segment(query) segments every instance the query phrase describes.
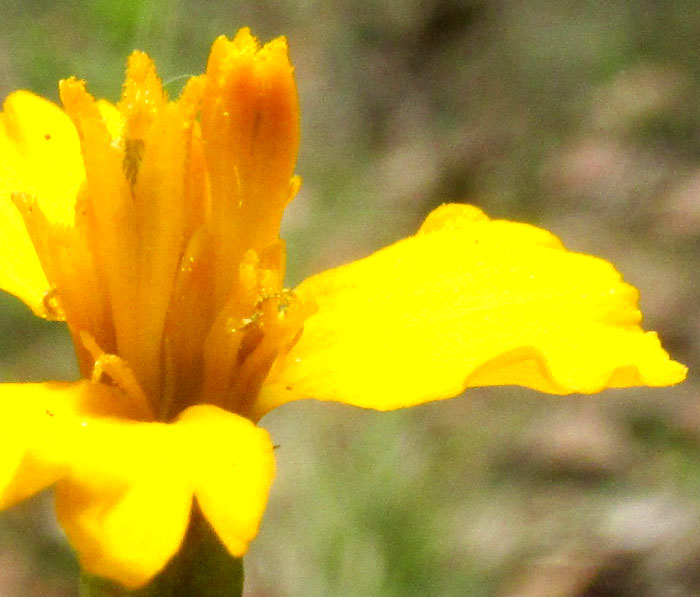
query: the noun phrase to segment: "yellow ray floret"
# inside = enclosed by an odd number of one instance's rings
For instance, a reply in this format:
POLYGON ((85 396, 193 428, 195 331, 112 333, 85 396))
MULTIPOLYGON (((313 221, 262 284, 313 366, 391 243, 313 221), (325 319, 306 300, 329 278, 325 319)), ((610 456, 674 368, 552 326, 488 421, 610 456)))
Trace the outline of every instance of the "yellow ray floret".
POLYGON ((301 298, 315 301, 318 311, 307 319, 301 339, 274 367, 261 390, 255 410, 258 416, 288 401, 307 398, 338 401, 363 407, 387 410, 455 396, 467 387, 516 384, 555 394, 598 392, 606 387, 676 384, 685 377, 685 367, 668 359, 655 334, 641 330, 636 290, 622 281, 611 264, 591 256, 568 252, 552 234, 529 225, 488 219, 479 209, 464 205, 445 205, 431 214, 418 234, 360 261, 311 277, 295 290, 301 298))

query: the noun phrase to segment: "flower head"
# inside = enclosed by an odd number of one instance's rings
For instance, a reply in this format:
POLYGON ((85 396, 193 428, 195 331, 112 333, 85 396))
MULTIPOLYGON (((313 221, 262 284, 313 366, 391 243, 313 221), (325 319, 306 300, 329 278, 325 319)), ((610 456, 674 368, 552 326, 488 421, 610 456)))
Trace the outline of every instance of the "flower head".
POLYGON ((0 120, 0 287, 22 299, 38 316, 67 321, 83 379, 73 383, 9 384, 0 387, 0 506, 6 507, 46 487, 55 486, 58 515, 86 570, 134 587, 146 583, 176 553, 187 527, 193 498, 230 553, 241 556, 256 533, 273 476, 274 462, 269 435, 254 424, 268 411, 292 400, 314 398, 385 410, 451 397, 472 386, 517 384, 556 394, 597 392, 606 387, 676 384, 685 377, 685 367, 668 359, 655 334, 642 331, 636 293, 606 261, 567 251, 551 233, 528 225, 491 220, 473 206, 446 204, 432 213, 417 234, 360 261, 314 276, 292 291, 284 287, 285 247, 278 233, 283 210, 300 186, 294 171, 299 135, 297 96, 284 38, 261 46, 245 28, 232 40, 216 39, 204 75, 191 78, 177 100, 168 100, 150 58, 137 51, 130 57, 121 100, 115 105, 90 97, 82 81, 71 79, 60 82, 62 108, 22 90, 8 96, 0 120))

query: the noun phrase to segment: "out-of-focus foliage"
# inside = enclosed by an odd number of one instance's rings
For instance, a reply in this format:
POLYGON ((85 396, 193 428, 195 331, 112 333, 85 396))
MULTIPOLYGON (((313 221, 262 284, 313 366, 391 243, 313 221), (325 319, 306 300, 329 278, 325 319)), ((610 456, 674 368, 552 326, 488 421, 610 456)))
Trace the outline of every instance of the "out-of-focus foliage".
MULTIPOLYGON (((93 94, 117 99, 126 54, 137 47, 154 56, 170 92, 177 95, 185 75, 201 73, 212 38, 248 24, 262 39, 288 34, 302 101, 302 149, 298 169, 306 183, 285 220, 292 284, 314 271, 355 258, 412 232, 430 208, 444 201, 462 200, 480 205, 493 216, 517 218, 548 226, 572 248, 610 258, 641 292, 648 328, 658 329, 672 354, 691 367, 691 380, 677 389, 609 392, 601 397, 551 398, 512 388, 470 392, 460 399, 387 415, 313 403, 292 404, 263 419, 276 441, 279 473, 262 531, 246 561, 248 595, 512 595, 540 597, 586 595, 684 596, 700 593, 700 403, 697 396, 700 320, 700 15, 694 0, 591 2, 511 0, 300 1, 90 0, 4 0, 0 7, 0 96, 21 86, 56 99, 56 80, 73 74, 87 79, 93 94)), ((52 519, 47 495, 0 517, 0 595, 74 595, 76 565, 52 519)), ((38 321, 13 298, 0 297, 0 380, 71 379, 76 373, 67 336, 60 325, 38 321)))

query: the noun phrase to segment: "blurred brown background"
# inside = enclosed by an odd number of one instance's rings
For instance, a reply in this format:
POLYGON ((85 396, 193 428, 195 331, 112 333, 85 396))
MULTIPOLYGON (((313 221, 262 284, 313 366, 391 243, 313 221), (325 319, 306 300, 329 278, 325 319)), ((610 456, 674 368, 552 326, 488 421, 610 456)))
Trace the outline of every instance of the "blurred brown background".
MULTIPOLYGON (((371 596, 438 595, 679 597, 700 594, 700 404, 697 396, 700 248, 700 16, 697 1, 429 0, 228 2, 205 0, 0 0, 0 97, 21 86, 56 100, 56 80, 73 74, 87 79, 94 95, 117 99, 127 53, 139 47, 155 58, 173 96, 187 75, 202 72, 213 37, 248 24, 264 40, 286 33, 297 72, 302 108, 302 146, 298 170, 306 182, 284 221, 290 256, 290 285, 312 272, 356 258, 413 232, 433 206, 452 200, 476 203, 493 216, 524 220, 550 228, 571 248, 609 258, 641 292, 647 327, 659 331, 668 350, 692 368, 688 383, 668 390, 609 391, 600 397, 553 397, 513 388, 472 391, 455 400, 387 414, 309 402, 286 406, 262 420, 277 444, 278 474, 260 536, 246 559, 248 596, 371 596)), ((0 515, 0 596, 75 596, 76 563, 53 519, 49 495, 0 515)), ((0 296, 0 382, 69 378, 76 376, 69 340, 61 326, 36 320, 18 300, 0 296)))

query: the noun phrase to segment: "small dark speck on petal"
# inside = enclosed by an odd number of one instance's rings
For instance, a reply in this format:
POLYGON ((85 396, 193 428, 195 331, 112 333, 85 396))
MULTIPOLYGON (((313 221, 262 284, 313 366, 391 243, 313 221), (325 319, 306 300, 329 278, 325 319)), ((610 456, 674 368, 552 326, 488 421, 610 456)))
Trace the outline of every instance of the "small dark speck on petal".
POLYGON ((47 140, 47 141, 51 139, 51 135, 50 133, 46 133, 44 136, 45 140, 47 140))
POLYGON ((51 416, 49 417, 53 417, 54 415, 54 413, 48 409, 46 409, 46 415, 51 416))
POLYGON ((292 389, 292 387, 290 386, 286 386, 285 388, 287 391, 291 391, 292 389))

